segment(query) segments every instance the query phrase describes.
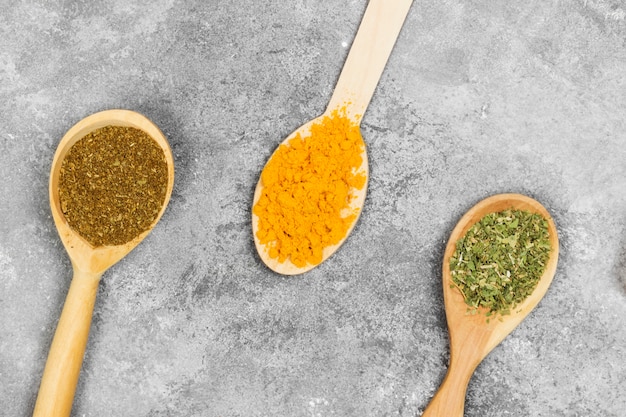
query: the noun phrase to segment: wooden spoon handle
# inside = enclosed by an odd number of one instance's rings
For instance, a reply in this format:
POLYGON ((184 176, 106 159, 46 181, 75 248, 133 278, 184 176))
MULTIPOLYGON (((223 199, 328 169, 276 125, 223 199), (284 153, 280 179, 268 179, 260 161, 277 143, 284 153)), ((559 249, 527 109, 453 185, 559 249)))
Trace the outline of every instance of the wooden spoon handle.
POLYGON ((441 385, 422 415, 422 417, 463 417, 466 392, 469 381, 476 366, 468 365, 470 366, 450 366, 446 375, 441 385))
POLYGON ((75 268, 74 274, 49 352, 33 414, 34 417, 65 417, 70 415, 75 392, 86 346, 99 282, 101 274, 93 274, 80 271, 75 268))
POLYGON ((478 365, 487 353, 481 350, 476 350, 476 346, 484 346, 483 341, 490 339, 490 332, 486 331, 459 331, 450 340, 450 361, 447 373, 439 389, 422 415, 422 417, 463 417, 467 387, 470 379, 478 365))
POLYGON ((366 110, 372 97, 400 31, 413 0, 370 0, 343 68, 326 111, 331 112, 346 105, 346 112, 348 117, 359 122, 366 110))

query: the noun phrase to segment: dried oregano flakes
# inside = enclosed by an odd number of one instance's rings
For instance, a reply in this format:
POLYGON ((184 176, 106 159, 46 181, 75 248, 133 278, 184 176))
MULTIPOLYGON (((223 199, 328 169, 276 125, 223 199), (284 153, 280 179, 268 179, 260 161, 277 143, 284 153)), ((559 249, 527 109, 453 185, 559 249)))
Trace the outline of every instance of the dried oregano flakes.
POLYGON ((539 214, 521 210, 507 210, 499 212, 487 214, 470 228, 464 236, 457 241, 455 251, 449 262, 450 270, 453 283, 451 287, 457 287, 463 295, 470 314, 475 314, 479 308, 487 308, 487 316, 499 314, 507 315, 533 292, 543 273, 550 255, 551 247, 547 220, 539 214))

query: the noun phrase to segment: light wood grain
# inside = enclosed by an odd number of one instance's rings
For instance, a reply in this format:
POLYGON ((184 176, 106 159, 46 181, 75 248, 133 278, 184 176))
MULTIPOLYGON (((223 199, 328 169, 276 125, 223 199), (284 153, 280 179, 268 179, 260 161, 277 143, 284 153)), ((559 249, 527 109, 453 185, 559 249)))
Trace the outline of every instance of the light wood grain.
MULTIPOLYGON (((324 113, 292 132, 283 142, 283 145, 298 134, 304 136, 308 135, 312 124, 319 123, 324 116, 328 116, 334 111, 345 107, 346 115, 359 126, 376 88, 409 10, 413 0, 371 0, 368 5, 328 105, 324 113)), ((258 228, 258 217, 252 212, 252 228, 256 249, 263 262, 275 272, 286 275, 302 274, 318 266, 309 264, 303 267, 295 266, 289 259, 282 263, 270 257, 268 248, 260 243, 256 235, 258 228)), ((366 197, 367 182, 361 190, 353 190, 354 196, 350 204, 350 210, 358 209, 358 215, 341 241, 335 245, 324 248, 322 256, 322 262, 331 257, 345 241, 352 231, 358 220, 366 197)), ((364 147, 362 155, 363 162, 359 170, 369 178, 367 151, 364 147)), ((253 207, 261 196, 264 187, 260 178, 255 188, 253 207)))
POLYGON ((463 417, 466 391, 469 380, 478 365, 535 307, 546 293, 553 279, 557 267, 559 244, 556 226, 548 211, 537 200, 518 194, 499 194, 483 200, 470 209, 457 224, 450 237, 445 250, 443 262, 443 292, 450 343, 450 361, 448 371, 440 387, 423 414, 424 417, 463 417), (451 288, 452 281, 450 272, 449 261, 455 250, 456 242, 478 221, 487 214, 502 211, 508 209, 518 209, 540 214, 547 219, 551 248, 550 258, 537 286, 530 296, 514 309, 510 315, 502 316, 502 320, 492 319, 487 323, 484 309, 475 315, 467 315, 467 306, 461 293, 456 287, 451 288))
POLYGON ((67 132, 58 145, 52 164, 49 186, 50 203, 53 218, 63 244, 72 262, 73 276, 65 302, 49 352, 38 394, 33 415, 37 417, 62 417, 70 415, 73 400, 87 342, 99 282, 103 273, 127 254, 141 242, 154 227, 163 214, 172 192, 174 180, 174 166, 172 154, 166 138, 154 124, 142 115, 128 110, 107 110, 87 117, 76 124, 67 132), (117 246, 92 247, 88 242, 70 228, 61 211, 58 189, 61 163, 69 150, 77 141, 92 131, 108 125, 132 127, 145 131, 160 145, 164 152, 168 170, 168 182, 164 204, 150 228, 125 244, 117 246))

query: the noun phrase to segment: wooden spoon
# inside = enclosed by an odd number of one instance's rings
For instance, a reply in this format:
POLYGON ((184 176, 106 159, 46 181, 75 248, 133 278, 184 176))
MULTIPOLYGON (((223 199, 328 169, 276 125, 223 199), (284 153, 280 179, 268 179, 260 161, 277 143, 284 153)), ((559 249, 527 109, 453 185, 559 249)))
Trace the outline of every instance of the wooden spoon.
MULTIPOLYGON (((295 130, 282 142, 285 144, 299 133, 303 138, 309 135, 311 125, 318 123, 325 116, 330 116, 333 111, 345 107, 346 115, 359 126, 363 115, 367 109, 413 0, 395 0, 391 2, 384 0, 370 0, 329 103, 324 113, 295 130)), ((317 266, 308 264, 304 267, 296 267, 289 259, 282 263, 269 256, 268 249, 260 243, 256 235, 258 228, 258 216, 252 213, 252 226, 255 245, 262 260, 273 271, 287 275, 301 274, 317 266)), ((358 209, 359 215, 365 200, 367 185, 360 190, 355 190, 350 210, 358 209)), ((322 262, 331 256, 344 242, 358 220, 358 215, 342 240, 335 245, 327 247, 323 250, 322 262)), ((264 187, 260 178, 254 193, 253 208, 261 195, 264 187)), ((359 169, 368 177, 368 164, 367 153, 364 148, 362 156, 363 163, 359 169)))
POLYGON ((73 277, 51 346, 42 379, 33 415, 37 417, 50 416, 61 417, 70 415, 73 400, 87 342, 98 285, 103 273, 126 255, 144 239, 162 216, 172 192, 174 176, 174 167, 172 154, 165 136, 151 121, 137 113, 125 110, 107 110, 84 118, 71 128, 60 141, 53 160, 49 186, 50 203, 53 218, 61 239, 70 257, 73 268, 73 277), (108 125, 122 126, 138 128, 150 135, 163 149, 168 169, 168 182, 164 204, 150 228, 123 245, 111 246, 93 247, 69 226, 62 213, 59 196, 59 179, 62 162, 70 149, 77 141, 92 131, 108 125))
POLYGON ((443 260, 443 293, 450 340, 450 361, 448 371, 439 389, 424 412, 422 417, 463 417, 466 391, 471 376, 478 365, 531 311, 539 302, 545 294, 552 281, 557 265, 559 246, 557 231, 553 220, 547 210, 537 200, 518 194, 499 194, 481 201, 473 207, 463 216, 454 229, 447 244, 443 260), (450 272, 449 261, 456 248, 456 242, 477 222, 487 214, 502 211, 508 209, 524 210, 542 215, 548 222, 551 251, 545 270, 532 294, 501 320, 493 317, 488 323, 483 310, 474 315, 466 314, 467 306, 461 293, 457 288, 451 288, 452 281, 450 272))

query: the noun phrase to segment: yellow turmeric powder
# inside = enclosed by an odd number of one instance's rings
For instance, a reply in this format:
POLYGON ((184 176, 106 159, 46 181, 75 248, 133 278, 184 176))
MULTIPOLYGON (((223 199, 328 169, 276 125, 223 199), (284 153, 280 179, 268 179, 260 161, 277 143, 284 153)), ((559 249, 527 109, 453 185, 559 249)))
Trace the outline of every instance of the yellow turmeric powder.
POLYGON ((358 125, 346 117, 344 109, 334 111, 311 126, 309 136, 303 137, 299 134, 278 148, 261 173, 262 193, 252 211, 258 218, 258 227, 256 235, 260 243, 267 246, 269 256, 283 263, 288 259, 296 266, 317 265, 322 261, 323 249, 341 241, 357 218, 358 209, 350 210, 350 203, 354 196, 354 189, 361 190, 366 184, 366 174, 359 170, 363 161, 362 154, 365 147, 358 125))

